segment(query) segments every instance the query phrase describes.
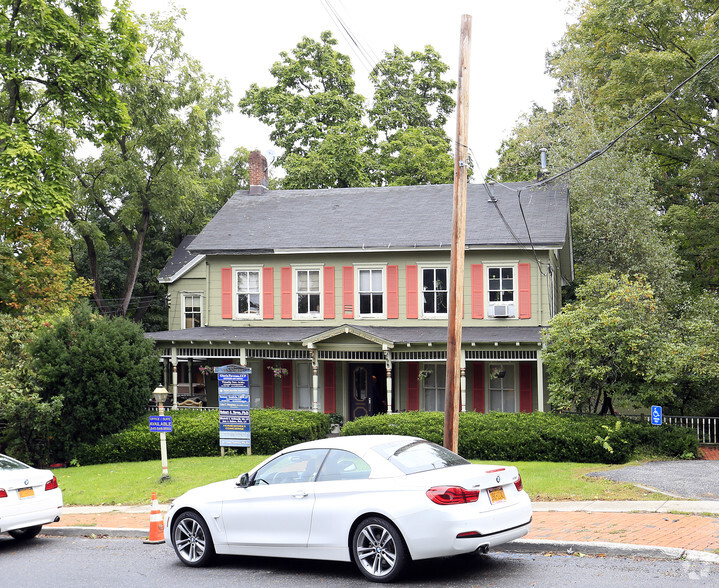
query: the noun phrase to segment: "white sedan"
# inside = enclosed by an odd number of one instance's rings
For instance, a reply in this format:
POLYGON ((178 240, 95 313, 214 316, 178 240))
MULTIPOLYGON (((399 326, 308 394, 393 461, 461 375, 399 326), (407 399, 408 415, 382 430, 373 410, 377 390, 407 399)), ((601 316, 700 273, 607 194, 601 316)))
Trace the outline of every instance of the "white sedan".
POLYGON ((50 470, 37 469, 0 453, 0 532, 8 532, 14 539, 25 540, 35 537, 41 529, 42 525, 59 521, 63 506, 62 492, 54 475, 50 470))
POLYGON ((236 479, 214 483, 188 491, 173 502, 165 518, 165 540, 172 544, 180 560, 191 567, 209 564, 215 554, 228 554, 353 561, 368 579, 381 582, 395 580, 411 560, 483 551, 526 535, 530 528, 532 506, 515 466, 476 465, 438 445, 414 437, 379 435, 331 438, 299 444, 283 450, 236 479))

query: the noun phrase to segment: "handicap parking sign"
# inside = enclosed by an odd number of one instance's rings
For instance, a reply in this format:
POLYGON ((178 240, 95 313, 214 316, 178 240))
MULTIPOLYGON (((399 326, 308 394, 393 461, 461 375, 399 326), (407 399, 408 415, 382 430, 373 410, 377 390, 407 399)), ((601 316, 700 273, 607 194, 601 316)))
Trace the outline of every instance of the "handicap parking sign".
POLYGON ((662 425, 662 407, 654 405, 651 408, 651 425, 662 425))

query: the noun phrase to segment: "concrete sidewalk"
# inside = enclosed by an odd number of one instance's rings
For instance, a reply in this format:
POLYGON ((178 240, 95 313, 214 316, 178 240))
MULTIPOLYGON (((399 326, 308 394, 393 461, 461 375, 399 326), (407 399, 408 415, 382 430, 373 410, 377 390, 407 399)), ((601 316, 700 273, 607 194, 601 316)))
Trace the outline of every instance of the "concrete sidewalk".
MULTIPOLYGON (((719 564, 719 501, 694 501, 669 500, 665 501, 625 501, 535 502, 531 532, 522 539, 503 546, 501 551, 550 552, 639 556, 668 559, 688 559, 719 564)), ((149 534, 150 504, 143 506, 109 506, 65 507, 61 521, 44 527, 42 533, 50 535, 145 537, 149 534)), ((160 511, 167 511, 167 505, 160 505, 160 511)))

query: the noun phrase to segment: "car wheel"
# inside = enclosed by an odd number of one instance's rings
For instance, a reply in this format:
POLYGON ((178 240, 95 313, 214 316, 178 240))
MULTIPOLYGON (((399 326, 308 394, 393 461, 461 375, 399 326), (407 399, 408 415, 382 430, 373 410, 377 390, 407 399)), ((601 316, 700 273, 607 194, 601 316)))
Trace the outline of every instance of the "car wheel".
POLYGON ((23 541, 28 540, 34 538, 40 531, 43 525, 39 525, 30 527, 18 529, 7 531, 14 539, 23 541))
POLYGON ((361 573, 370 580, 377 582, 391 582, 398 578, 403 571, 409 559, 409 555, 403 539, 397 527, 386 519, 379 517, 371 517, 362 521, 354 532, 352 542, 352 552, 354 561, 361 573))
POLYGON ((214 547, 208 527, 200 515, 191 511, 187 511, 178 515, 173 523, 172 532, 172 544, 180 560, 186 565, 196 567, 208 565, 215 555, 214 547))

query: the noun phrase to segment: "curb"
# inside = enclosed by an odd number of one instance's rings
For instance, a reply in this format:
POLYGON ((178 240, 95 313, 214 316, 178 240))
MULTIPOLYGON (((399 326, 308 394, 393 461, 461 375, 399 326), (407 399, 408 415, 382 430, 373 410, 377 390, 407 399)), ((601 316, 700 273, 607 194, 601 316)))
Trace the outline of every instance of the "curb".
POLYGON ((719 555, 714 553, 679 548, 606 542, 577 542, 556 540, 552 541, 533 539, 518 539, 501 546, 500 551, 508 552, 531 553, 556 552, 571 555, 577 554, 640 557, 656 559, 681 560, 719 564, 719 555))
MULTIPOLYGON (((510 553, 538 553, 555 552, 570 555, 580 554, 589 555, 600 555, 649 558, 653 559, 682 560, 697 562, 719 564, 719 554, 701 551, 678 548, 606 542, 590 542, 552 541, 532 539, 518 539, 500 546, 496 551, 510 553)), ((145 539, 149 536, 146 529, 88 527, 47 527, 42 530, 42 535, 57 536, 99 538, 111 537, 116 538, 138 538, 145 539)))

